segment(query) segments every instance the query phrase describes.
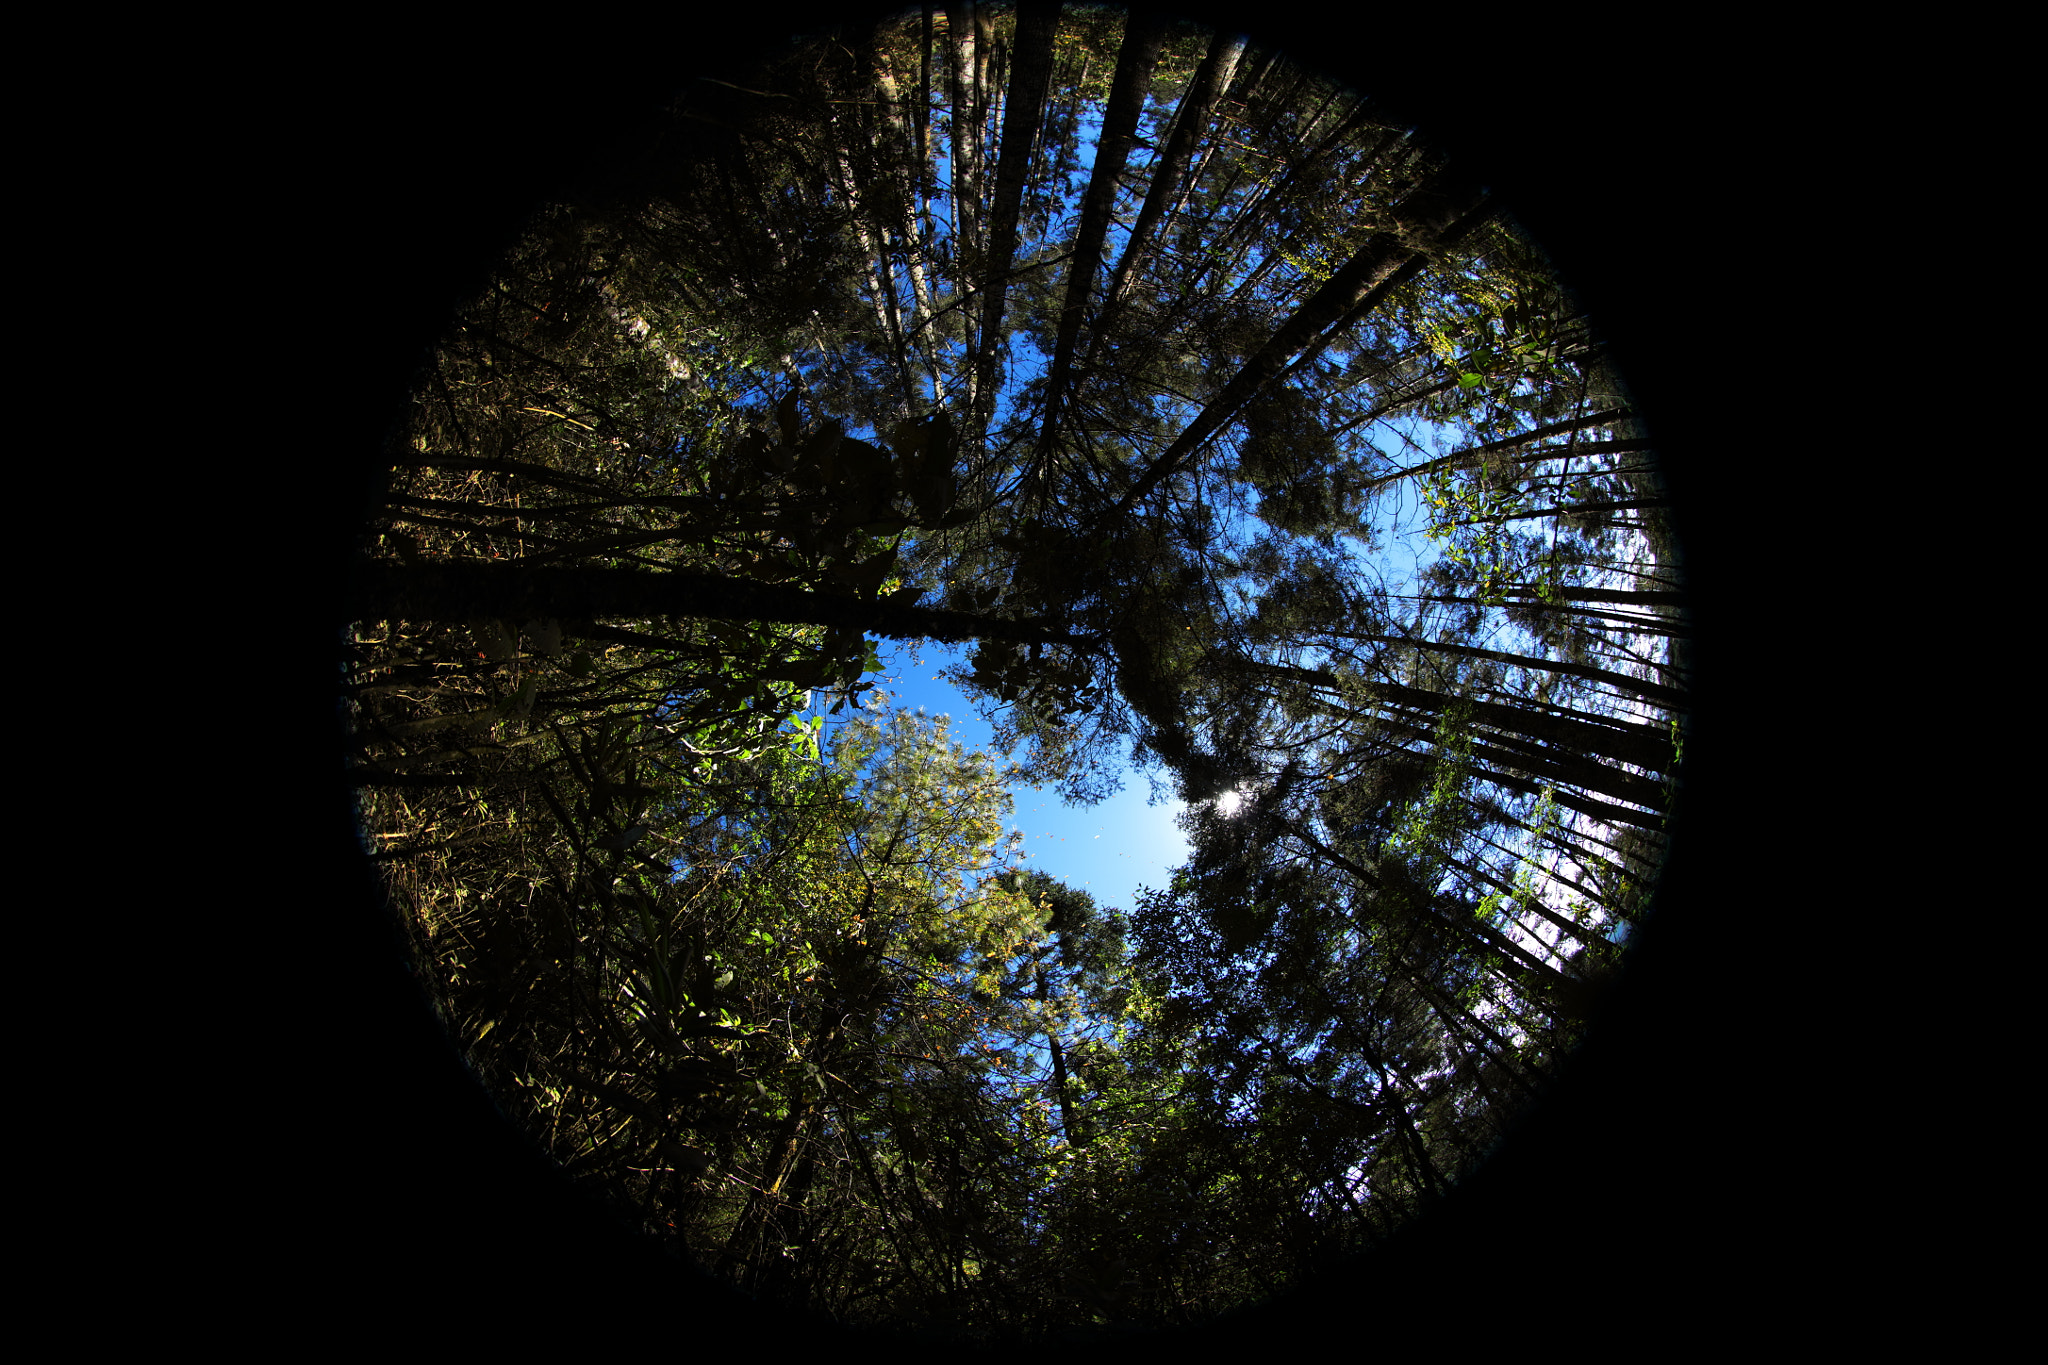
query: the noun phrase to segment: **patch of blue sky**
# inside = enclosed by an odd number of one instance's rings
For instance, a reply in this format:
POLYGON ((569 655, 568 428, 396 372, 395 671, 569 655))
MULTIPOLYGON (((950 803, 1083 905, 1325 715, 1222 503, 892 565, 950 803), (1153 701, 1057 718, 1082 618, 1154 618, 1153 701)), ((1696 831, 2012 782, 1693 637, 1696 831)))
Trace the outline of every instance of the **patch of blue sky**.
MULTIPOLYGON (((1170 799, 1153 804, 1147 775, 1125 763, 1121 790, 1093 807, 1068 806, 1050 789, 1020 784, 1012 788, 1012 826, 1025 834, 1023 866, 1047 873, 1092 894, 1100 906, 1131 910, 1142 886, 1160 887, 1189 854, 1186 838, 1174 823, 1182 804, 1170 799)), ((883 665, 877 677, 891 707, 948 716, 951 735, 971 748, 993 749, 995 731, 964 693, 938 676, 943 669, 965 663, 967 647, 930 644, 916 650, 903 641, 877 642, 883 665)))

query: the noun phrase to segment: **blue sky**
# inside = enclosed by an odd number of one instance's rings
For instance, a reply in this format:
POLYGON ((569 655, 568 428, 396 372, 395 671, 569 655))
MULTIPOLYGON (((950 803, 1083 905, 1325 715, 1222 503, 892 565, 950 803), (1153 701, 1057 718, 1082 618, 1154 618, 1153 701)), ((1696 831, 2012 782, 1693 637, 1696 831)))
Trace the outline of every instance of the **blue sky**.
MULTIPOLYGON (((1151 805, 1151 786, 1144 774, 1120 759, 1124 779, 1121 791, 1092 807, 1069 806, 1053 791, 1020 784, 1012 788, 1014 811, 1011 824, 1026 834, 1026 865, 1091 892, 1099 905, 1131 910, 1141 886, 1162 887, 1187 854, 1187 842, 1174 822, 1182 803, 1169 799, 1151 805)), ((954 737, 973 748, 992 748, 993 729, 964 694, 936 674, 964 658, 964 648, 929 644, 917 652, 901 641, 876 641, 883 664, 880 673, 867 675, 899 707, 950 716, 954 737)))

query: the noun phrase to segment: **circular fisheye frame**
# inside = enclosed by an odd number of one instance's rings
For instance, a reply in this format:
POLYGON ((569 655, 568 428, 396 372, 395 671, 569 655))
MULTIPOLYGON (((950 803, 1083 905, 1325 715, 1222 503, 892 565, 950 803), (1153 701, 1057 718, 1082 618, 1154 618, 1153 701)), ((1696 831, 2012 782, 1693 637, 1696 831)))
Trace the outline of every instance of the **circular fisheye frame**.
POLYGON ((559 1167, 676 1255, 738 1290, 847 1324, 1023 1339, 1100 1327, 1187 1327, 1262 1300, 1331 1256, 1386 1242, 1480 1167, 1597 1025, 1663 866, 1689 714, 1683 576, 1653 442, 1592 318, 1499 201, 1374 100, 1233 35, 1108 8, 1029 6, 920 10, 688 88, 650 135, 630 193, 551 203, 442 332, 413 395, 354 584, 345 696, 362 831, 423 986, 475 1074, 559 1167), (1135 780, 1177 800, 1187 852, 1119 904, 1098 900, 1056 851, 1027 857, 1015 794, 1030 786, 1088 806, 1135 780), (929 653, 975 713, 896 703, 881 655, 907 643, 929 653))

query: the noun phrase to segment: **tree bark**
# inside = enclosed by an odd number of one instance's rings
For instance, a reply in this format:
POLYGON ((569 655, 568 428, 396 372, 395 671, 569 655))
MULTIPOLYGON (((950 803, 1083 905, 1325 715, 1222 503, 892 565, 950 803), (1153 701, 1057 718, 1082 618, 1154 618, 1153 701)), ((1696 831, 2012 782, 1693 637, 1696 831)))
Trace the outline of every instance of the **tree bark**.
MULTIPOLYGON (((1539 592, 1509 589, 1502 596, 1513 600, 1504 603, 1496 599, 1439 595, 1421 595, 1413 600, 1443 605, 1485 607, 1510 606, 1513 610, 1557 617, 1560 624, 1622 631, 1630 634, 1656 636, 1675 640, 1691 638, 1691 630, 1688 626, 1669 617, 1563 605, 1561 601, 1544 601, 1539 592)), ((1559 598, 1569 597, 1570 589, 1556 593, 1559 598)))
MULTIPOLYGON (((1069 1143, 1077 1148, 1086 1146, 1089 1138, 1081 1131, 1070 1093, 1063 1048, 1056 1033, 1049 1028, 1046 1034, 1054 1075, 1055 1089, 1061 1111, 1063 1131, 1069 1143)), ((1037 973, 1037 998, 1042 1006, 1048 1001, 1048 986, 1047 975, 1042 959, 1036 961, 1037 973)))
POLYGON ((1660 497, 1575 505, 1564 505, 1533 509, 1528 511, 1460 520, 1448 524, 1453 526, 1494 525, 1512 521, 1554 516, 1576 515, 1638 509, 1668 507, 1668 500, 1660 497))
MULTIPOLYGON (((1581 601, 1652 607, 1678 608, 1684 604, 1684 595, 1678 592, 1651 590, 1637 591, 1566 587, 1552 590, 1551 595, 1563 601, 1581 601)), ((1510 588, 1505 590, 1506 596, 1541 600, 1545 591, 1538 588, 1510 588)))
POLYGON ((1552 744, 1571 754, 1595 754, 1658 772, 1666 772, 1674 756, 1667 732, 1633 721, 1610 727, 1494 702, 1487 702, 1396 684, 1341 678, 1323 669, 1304 669, 1246 660, 1258 672, 1301 680, 1340 696, 1347 690, 1420 712, 1439 715, 1447 706, 1460 705, 1469 708, 1472 720, 1496 730, 1552 744))
MULTIPOLYGON (((1535 433, 1509 443, 1472 447, 1422 464, 1375 477, 1363 486, 1368 490, 1404 480, 1425 478, 1438 472, 1471 467, 1482 462, 1486 455, 1516 448, 1535 438, 1535 433)), ((1507 463, 1528 464, 1583 455, 1637 452, 1651 450, 1653 443, 1645 440, 1595 442, 1551 448, 1515 456, 1507 463)), ((1588 472, 1596 476, 1603 471, 1594 470, 1588 472)))
POLYGON ((1015 258, 1022 196, 1034 146, 1043 124, 1043 108, 1050 80, 1058 17, 1058 0, 1021 0, 1018 10, 991 215, 985 247, 986 265, 981 277, 983 310, 976 387, 978 405, 973 424, 976 433, 985 432, 987 417, 993 413, 997 388, 995 371, 1008 290, 1008 277, 1015 258))
MULTIPOLYGON (((1178 188, 1213 109, 1228 82, 1245 47, 1244 38, 1218 32, 1177 110, 1167 145, 1156 166, 1149 189, 1118 264, 1104 293, 1104 323, 1118 306, 1133 276, 1149 249, 1149 240, 1166 211, 1168 201, 1178 188)), ((1090 360, 1106 331, 1106 326, 1098 326, 1090 360)))
MULTIPOLYGON (((1245 404, 1290 366, 1297 353, 1318 351, 1336 334, 1376 308, 1389 289, 1420 270, 1427 259, 1392 232, 1377 232, 1269 338, 1122 498, 1114 511, 1121 516, 1231 421, 1245 404)), ((1449 186, 1438 176, 1410 195, 1396 211, 1396 222, 1407 231, 1429 234, 1448 216, 1452 223, 1442 234, 1449 240, 1468 231, 1492 209, 1481 191, 1449 186)))
POLYGON ((1129 157, 1149 78, 1157 60, 1164 30, 1156 16, 1134 13, 1129 17, 1082 208, 1044 399, 1045 405, 1038 450, 1042 459, 1054 439, 1062 392, 1070 382, 1074 354, 1111 220, 1117 185, 1129 157))
POLYGON ((812 624, 900 639, 968 640, 995 639, 1024 644, 1093 645, 1094 637, 1073 634, 1044 619, 1003 619, 879 600, 833 596, 788 586, 689 571, 651 573, 628 569, 580 568, 529 569, 516 565, 444 563, 409 566, 376 562, 358 567, 348 609, 351 620, 598 620, 606 617, 714 619, 812 624))
MULTIPOLYGON (((1412 907, 1419 915, 1475 948, 1500 952, 1521 964, 1542 989, 1563 980, 1557 971, 1492 927, 1475 921, 1468 925, 1446 917, 1434 905, 1424 902, 1412 907)), ((1337 852, 1296 821, 1282 821, 1281 826, 1326 863, 1347 873, 1363 885, 1375 889, 1385 889, 1388 884, 1378 873, 1337 852)))
POLYGON ((1686 695, 1679 690, 1607 670, 1564 662, 1411 637, 1370 634, 1353 634, 1345 637, 1356 641, 1411 645, 1420 650, 1502 663, 1530 670, 1547 671, 1603 684, 1676 709, 1686 706, 1686 695))
MULTIPOLYGON (((948 71, 951 101, 951 193, 948 199, 953 217, 952 249, 954 286, 964 296, 982 275, 981 168, 985 108, 980 79, 986 58, 978 41, 979 17, 971 0, 956 0, 946 6, 951 54, 948 71)), ((963 376, 968 409, 972 410, 980 400, 975 385, 976 370, 970 359, 980 351, 974 311, 963 310, 965 353, 970 358, 963 376)))

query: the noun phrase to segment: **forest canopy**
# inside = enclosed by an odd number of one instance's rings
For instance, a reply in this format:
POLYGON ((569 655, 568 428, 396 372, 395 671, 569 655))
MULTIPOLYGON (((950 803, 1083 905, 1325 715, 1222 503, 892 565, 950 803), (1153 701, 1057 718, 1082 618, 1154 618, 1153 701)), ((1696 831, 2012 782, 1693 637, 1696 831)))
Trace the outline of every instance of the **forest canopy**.
POLYGON ((427 359, 356 571, 345 684, 364 830, 445 1022, 484 1079, 561 1164, 714 1276, 846 1320, 1030 1332, 1097 1323, 1191 1323, 1268 1293, 1318 1257, 1384 1237, 1480 1161, 1594 1022, 1664 854, 1683 744, 1688 630, 1654 449, 1589 318, 1498 204, 1363 96, 1223 35, 1098 8, 946 6, 795 49, 752 74, 683 91, 628 178, 543 214, 427 359), (1085 803, 1118 783, 1126 761, 1161 775, 1187 805, 1191 858, 1125 907, 1022 868, 1007 833, 1011 784, 1042 781, 1085 803), (877 639, 969 644, 956 678, 997 722, 997 753, 970 751, 937 719, 893 709, 874 687, 877 639))

